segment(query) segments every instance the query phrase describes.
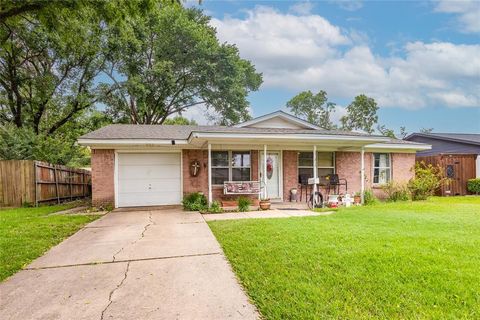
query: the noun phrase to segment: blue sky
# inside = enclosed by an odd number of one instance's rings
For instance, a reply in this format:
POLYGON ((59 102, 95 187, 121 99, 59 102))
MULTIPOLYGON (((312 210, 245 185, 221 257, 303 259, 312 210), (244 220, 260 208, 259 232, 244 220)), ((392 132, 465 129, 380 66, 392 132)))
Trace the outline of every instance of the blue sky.
MULTIPOLYGON (((204 0, 200 6, 191 1, 186 5, 199 7, 212 17, 212 24, 216 27, 220 40, 236 44, 242 57, 249 59, 264 76, 264 83, 260 90, 249 95, 253 115, 257 116, 283 108, 288 100, 303 90, 325 90, 329 95, 329 99, 339 105, 335 118, 344 114, 344 108, 356 95, 364 93, 375 98, 380 105, 379 122, 396 130, 403 125, 411 132, 424 128, 433 128, 437 132, 480 132, 480 1, 306 1, 222 1, 204 0)), ((196 117, 194 110, 190 115, 196 117)))

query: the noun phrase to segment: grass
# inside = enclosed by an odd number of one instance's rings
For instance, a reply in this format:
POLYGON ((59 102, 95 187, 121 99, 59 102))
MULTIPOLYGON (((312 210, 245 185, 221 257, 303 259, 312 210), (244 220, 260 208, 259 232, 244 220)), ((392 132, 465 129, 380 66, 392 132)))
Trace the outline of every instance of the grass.
POLYGON ((47 206, 35 208, 20 208, 0 210, 0 282, 13 274, 44 253, 50 248, 74 233, 81 228, 87 223, 95 220, 99 216, 63 215, 55 215, 49 216, 50 213, 67 209, 73 206, 68 204, 64 205, 47 206))
POLYGON ((476 319, 480 319, 480 197, 453 197, 448 198, 433 198, 427 201, 380 204, 369 207, 344 208, 329 216, 277 219, 234 220, 208 222, 243 285, 265 319, 476 319))

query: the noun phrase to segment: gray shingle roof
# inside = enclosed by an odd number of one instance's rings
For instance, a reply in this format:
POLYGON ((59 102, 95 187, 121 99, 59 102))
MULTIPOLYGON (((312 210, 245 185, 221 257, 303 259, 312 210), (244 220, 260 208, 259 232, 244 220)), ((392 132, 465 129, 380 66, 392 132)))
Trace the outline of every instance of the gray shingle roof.
POLYGON ((414 133, 409 136, 405 139, 409 139, 410 137, 417 136, 427 137, 445 140, 463 142, 465 143, 480 144, 480 134, 460 133, 414 133))
POLYGON ((243 128, 220 126, 203 126, 181 125, 143 125, 121 124, 112 124, 81 136, 80 139, 163 139, 168 140, 172 139, 179 140, 189 139, 188 138, 192 132, 213 133, 237 133, 266 134, 315 134, 334 135, 357 136, 369 136, 371 135, 361 133, 338 130, 323 130, 301 129, 265 128, 243 128))

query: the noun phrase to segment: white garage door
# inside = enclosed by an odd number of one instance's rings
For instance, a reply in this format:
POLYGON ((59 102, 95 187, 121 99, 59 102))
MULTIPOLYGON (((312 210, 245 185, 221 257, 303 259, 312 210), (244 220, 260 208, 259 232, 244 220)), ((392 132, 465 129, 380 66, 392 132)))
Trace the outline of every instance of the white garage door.
POLYGON ((177 204, 181 203, 181 161, 179 153, 162 153, 140 154, 130 154, 124 153, 118 155, 118 207, 145 206, 177 204))

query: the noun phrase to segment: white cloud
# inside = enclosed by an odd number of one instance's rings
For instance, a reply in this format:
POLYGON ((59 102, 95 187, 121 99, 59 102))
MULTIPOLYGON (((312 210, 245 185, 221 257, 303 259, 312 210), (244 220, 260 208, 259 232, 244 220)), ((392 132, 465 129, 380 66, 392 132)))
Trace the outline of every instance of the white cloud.
POLYGON ((294 13, 301 15, 305 15, 310 14, 314 7, 314 4, 311 2, 307 1, 305 2, 300 2, 290 6, 289 10, 294 13))
POLYGON ((358 10, 363 7, 363 1, 359 0, 331 0, 330 2, 336 3, 339 7, 345 10, 350 11, 354 11, 358 10))
POLYGON ((216 26, 220 40, 237 44, 242 56, 252 61, 264 76, 264 87, 272 87, 286 89, 296 92, 309 89, 315 91, 322 89, 327 91, 330 97, 338 99, 352 99, 355 95, 363 93, 375 97, 381 106, 394 106, 408 108, 417 108, 429 105, 443 105, 452 107, 465 106, 480 106, 480 45, 461 45, 444 42, 410 42, 403 45, 400 50, 393 55, 383 57, 374 54, 369 46, 367 37, 358 37, 363 33, 344 30, 318 15, 310 14, 300 16, 289 13, 282 13, 271 8, 262 6, 249 11, 244 19, 226 17, 224 20, 215 19, 211 22, 216 26))
POLYGON ((435 10, 437 12, 455 14, 458 16, 457 18, 460 25, 461 31, 468 33, 476 33, 480 32, 480 1, 476 0, 458 0, 454 1, 450 0, 440 0, 436 3, 435 10))

